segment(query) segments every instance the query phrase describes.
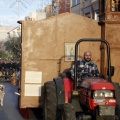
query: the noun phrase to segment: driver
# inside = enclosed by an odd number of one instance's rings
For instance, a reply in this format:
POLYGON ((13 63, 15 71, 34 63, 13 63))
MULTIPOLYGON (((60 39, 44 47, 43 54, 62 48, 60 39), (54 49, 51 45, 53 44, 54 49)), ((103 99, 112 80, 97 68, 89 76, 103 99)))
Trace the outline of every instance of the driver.
MULTIPOLYGON (((88 75, 90 77, 97 76, 95 75, 99 74, 98 68, 96 64, 91 60, 92 56, 92 55, 90 51, 85 51, 83 57, 83 59, 78 61, 77 62, 77 73, 78 79, 82 77, 83 74, 87 76, 88 75)), ((70 77, 74 78, 74 65, 73 65, 70 71, 72 76, 70 77)))

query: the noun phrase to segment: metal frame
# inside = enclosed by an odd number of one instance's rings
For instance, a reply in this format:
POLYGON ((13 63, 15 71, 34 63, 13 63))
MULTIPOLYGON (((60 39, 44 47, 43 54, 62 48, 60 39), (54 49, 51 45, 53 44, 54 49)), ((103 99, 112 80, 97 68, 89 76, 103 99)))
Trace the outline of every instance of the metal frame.
POLYGON ((110 52, 110 46, 108 42, 104 39, 96 38, 84 38, 80 39, 76 42, 75 47, 75 63, 74 76, 74 90, 77 90, 77 65, 78 51, 78 45, 82 42, 101 42, 105 43, 105 44, 107 48, 107 56, 108 60, 107 58, 108 62, 108 81, 111 82, 111 65, 110 52))

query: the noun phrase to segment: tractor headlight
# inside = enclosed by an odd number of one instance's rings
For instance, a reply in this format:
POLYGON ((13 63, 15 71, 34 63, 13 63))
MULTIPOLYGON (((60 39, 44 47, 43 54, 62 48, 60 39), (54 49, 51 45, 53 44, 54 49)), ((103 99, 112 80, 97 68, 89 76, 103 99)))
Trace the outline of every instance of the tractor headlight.
POLYGON ((114 95, 112 91, 108 90, 96 90, 98 91, 94 91, 93 96, 93 98, 103 98, 114 97, 114 95))
POLYGON ((105 95, 105 97, 113 97, 113 92, 106 92, 105 95))
POLYGON ((94 92, 94 97, 104 97, 104 93, 102 92, 94 92))

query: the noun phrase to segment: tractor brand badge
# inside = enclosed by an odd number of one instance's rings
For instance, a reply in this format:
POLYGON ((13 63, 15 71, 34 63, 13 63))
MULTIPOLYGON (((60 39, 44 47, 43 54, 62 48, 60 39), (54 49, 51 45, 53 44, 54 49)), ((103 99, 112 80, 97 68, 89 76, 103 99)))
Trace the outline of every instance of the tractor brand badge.
POLYGON ((102 87, 102 89, 107 89, 104 87, 102 87))

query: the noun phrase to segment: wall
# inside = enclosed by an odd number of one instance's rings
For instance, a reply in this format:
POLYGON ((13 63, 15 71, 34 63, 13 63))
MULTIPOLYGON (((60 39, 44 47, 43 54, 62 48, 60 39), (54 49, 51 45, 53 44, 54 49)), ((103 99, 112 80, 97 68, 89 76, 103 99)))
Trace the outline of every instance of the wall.
MULTIPOLYGON (((112 66, 116 67, 115 68, 115 73, 113 77, 112 76, 112 81, 116 82, 120 84, 120 76, 119 78, 120 70, 120 62, 119 64, 120 56, 119 58, 120 50, 120 41, 119 37, 120 29, 120 12, 112 12, 112 0, 105 0, 107 1, 103 1, 105 5, 104 7, 103 3, 101 3, 100 14, 103 16, 100 16, 100 20, 105 24, 101 24, 102 26, 102 33, 101 31, 102 38, 104 38, 110 43, 111 53, 111 62, 112 66), (106 12, 105 13, 105 14, 102 13, 106 12), (104 8, 105 6, 105 10, 104 8)), ((107 69, 107 64, 105 61, 105 64, 104 64, 107 69)))
POLYGON ((120 28, 120 24, 106 24, 106 34, 105 32, 106 36, 106 39, 109 41, 111 49, 111 63, 115 68, 115 73, 112 80, 115 82, 116 82, 120 83, 120 76, 119 78, 120 70, 120 65, 119 60, 120 62, 120 55, 119 57, 120 53, 120 42, 119 38, 120 28))

